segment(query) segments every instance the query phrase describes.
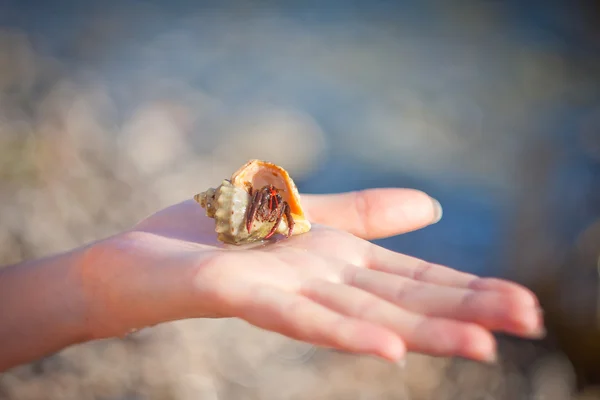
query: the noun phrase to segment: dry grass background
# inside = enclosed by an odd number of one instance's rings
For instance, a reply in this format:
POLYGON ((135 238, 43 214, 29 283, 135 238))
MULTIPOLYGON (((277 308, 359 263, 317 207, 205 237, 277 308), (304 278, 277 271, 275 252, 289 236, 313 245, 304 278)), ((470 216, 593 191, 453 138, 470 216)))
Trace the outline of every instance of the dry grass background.
MULTIPOLYGON (((193 40, 177 29, 141 46, 147 63, 122 91, 141 95, 133 108, 122 108, 108 79, 84 68, 75 75, 63 61, 37 51, 28 34, 8 28, 0 33, 0 265, 70 248, 128 227, 157 209, 191 196, 199 190, 214 185, 248 158, 265 158, 285 165, 298 180, 309 175, 324 158, 329 148, 338 146, 369 162, 381 162, 386 168, 406 168, 418 175, 430 176, 439 170, 505 189, 519 169, 499 168, 511 164, 512 144, 530 128, 525 114, 568 91, 586 92, 586 82, 562 59, 544 51, 521 53, 515 79, 487 83, 488 88, 471 90, 477 95, 475 104, 438 96, 432 101, 406 83, 394 82, 380 90, 381 103, 373 106, 362 126, 335 120, 347 136, 330 138, 312 116, 290 105, 274 105, 269 91, 240 106, 232 106, 225 95, 238 83, 234 74, 214 83, 222 97, 152 71, 152 61, 162 62, 165 48, 193 40), (488 136, 477 136, 472 112, 481 113, 480 123, 491 127, 488 136), (492 129, 512 119, 512 132, 498 136, 492 129), (497 120, 491 122, 485 108, 486 101, 493 104, 497 120), (404 141, 394 140, 398 124, 408 133, 404 141), (454 162, 477 151, 469 165, 454 162), (399 163, 381 151, 404 155, 399 163), (364 137, 363 131, 372 131, 373 137, 364 137)), ((174 399, 507 399, 546 399, 600 398, 591 393, 577 397, 571 393, 574 383, 573 368, 563 355, 532 342, 501 338, 501 359, 499 365, 489 366, 463 360, 409 354, 406 365, 393 365, 374 359, 320 349, 259 330, 237 320, 197 320, 175 322, 147 329, 126 338, 87 343, 0 375, 0 400, 51 399, 174 399)), ((295 32, 296 26, 285 25, 284 46, 302 54, 308 67, 352 93, 381 83, 361 81, 361 68, 371 68, 383 75, 389 68, 412 68, 386 54, 386 46, 372 47, 337 38, 318 47, 310 34, 295 32), (333 57, 327 51, 327 44, 336 43, 339 52, 333 57)), ((101 17, 86 29, 74 46, 86 62, 98 62, 126 20, 101 17)), ((238 32, 223 35, 206 62, 274 38, 282 22, 267 20, 258 33, 239 19, 238 32)), ((483 8, 471 27, 479 27, 481 36, 494 35, 489 26, 494 20, 483 8)), ((272 69, 286 70, 286 53, 272 60, 272 69)), ((458 78, 470 68, 467 61, 448 70, 458 78)), ((470 15, 453 12, 447 16, 463 23, 470 15)), ((415 50, 407 40, 403 47, 407 53, 415 50)))

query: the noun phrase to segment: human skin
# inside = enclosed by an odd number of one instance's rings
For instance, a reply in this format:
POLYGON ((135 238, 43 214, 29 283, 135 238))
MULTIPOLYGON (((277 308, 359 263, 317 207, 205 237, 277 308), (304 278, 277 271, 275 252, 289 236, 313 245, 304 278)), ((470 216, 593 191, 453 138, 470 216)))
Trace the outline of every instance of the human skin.
POLYGON ((545 333, 539 304, 532 292, 516 283, 492 278, 482 278, 385 249, 368 241, 412 231, 437 222, 442 214, 438 204, 421 191, 405 189, 374 189, 334 195, 302 195, 302 202, 313 225, 311 232, 262 245, 242 247, 224 245, 216 240, 213 220, 205 216, 203 209, 192 200, 170 206, 145 219, 131 229, 67 252, 6 267, 0 270, 0 371, 37 359, 72 345, 98 339, 121 337, 137 329, 179 319, 237 317, 259 327, 314 344, 361 354, 375 355, 391 361, 400 361, 408 350, 439 356, 460 356, 481 361, 494 361, 497 347, 491 331, 500 331, 523 337, 539 338, 545 333))

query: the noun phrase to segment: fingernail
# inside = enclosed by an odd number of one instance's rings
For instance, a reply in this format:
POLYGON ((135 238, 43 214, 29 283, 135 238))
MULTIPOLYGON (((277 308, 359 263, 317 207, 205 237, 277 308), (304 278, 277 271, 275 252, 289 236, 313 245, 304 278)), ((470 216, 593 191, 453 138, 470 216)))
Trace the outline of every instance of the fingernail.
POLYGON ((402 369, 404 369, 406 366, 406 358, 401 358, 400 360, 396 361, 396 365, 402 369))
POLYGON ((434 207, 434 217, 432 223, 433 224, 434 224, 440 221, 443 215, 443 210, 441 205, 438 200, 432 197, 430 197, 434 207))
POLYGON ((546 337, 547 331, 544 325, 544 310, 539 306, 536 311, 537 317, 535 321, 535 326, 531 328, 531 332, 528 336, 533 339, 542 339, 546 337))
POLYGON ((533 331, 533 332, 530 336, 531 339, 543 339, 546 337, 547 333, 547 331, 546 329, 543 325, 541 326, 533 331))
POLYGON ((543 326, 541 326, 538 331, 538 337, 541 338, 545 338, 547 335, 547 331, 545 327, 543 326))
POLYGON ((492 364, 491 365, 497 364, 498 360, 498 356, 496 352, 494 352, 492 353, 486 357, 484 361, 488 364, 492 364))
POLYGON ((544 315, 544 311, 542 307, 537 307, 537 309, 538 317, 541 319, 539 320, 543 319, 544 315))

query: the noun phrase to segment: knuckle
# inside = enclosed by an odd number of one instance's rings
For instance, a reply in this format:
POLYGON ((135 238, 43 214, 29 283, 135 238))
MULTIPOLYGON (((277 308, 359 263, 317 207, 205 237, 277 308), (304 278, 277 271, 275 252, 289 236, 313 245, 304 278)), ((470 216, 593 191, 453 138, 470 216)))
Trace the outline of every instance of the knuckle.
POLYGON ((465 293, 460 304, 460 308, 461 308, 466 312, 470 312, 477 308, 477 304, 479 303, 479 293, 476 291, 467 291, 469 292, 465 293))
POLYGON ((361 319, 367 319, 377 313, 380 308, 382 307, 383 303, 382 301, 375 297, 365 296, 357 305, 355 313, 355 317, 361 319))
POLYGON ((341 269, 341 282, 342 282, 350 286, 355 286, 358 273, 359 273, 360 269, 352 265, 347 265, 341 269))
POLYGON ((400 286, 395 293, 394 300, 399 304, 405 303, 409 301, 411 296, 416 292, 425 288, 422 284, 410 284, 404 281, 400 286))
POLYGON ((373 205, 368 192, 364 191, 355 192, 354 199, 354 207, 356 215, 357 225, 356 230, 358 234, 362 236, 367 235, 370 229, 370 225, 369 221, 373 211, 373 205))
POLYGON ((412 279, 416 280, 417 281, 425 281, 429 272, 433 270, 434 266, 434 264, 426 261, 420 261, 415 267, 415 269, 412 275, 412 279))

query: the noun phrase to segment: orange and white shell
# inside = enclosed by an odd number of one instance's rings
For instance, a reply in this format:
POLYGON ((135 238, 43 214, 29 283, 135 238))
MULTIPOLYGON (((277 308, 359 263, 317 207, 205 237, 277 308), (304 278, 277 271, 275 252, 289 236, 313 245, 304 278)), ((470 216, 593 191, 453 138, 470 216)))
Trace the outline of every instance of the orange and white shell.
MULTIPOLYGON (((272 163, 259 160, 251 160, 233 173, 229 180, 225 180, 216 188, 211 188, 194 196, 194 198, 206 211, 207 216, 215 219, 215 230, 220 241, 232 244, 244 244, 262 240, 271 230, 273 223, 269 222, 254 221, 249 232, 246 227, 246 215, 248 207, 252 199, 249 193, 249 187, 258 190, 264 186, 271 184, 278 188, 282 197, 288 204, 295 224, 291 234, 298 235, 310 231, 311 225, 306 217, 301 205, 299 193, 295 184, 285 169, 272 163)), ((284 217, 275 231, 285 235, 288 231, 288 225, 284 217)))

